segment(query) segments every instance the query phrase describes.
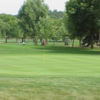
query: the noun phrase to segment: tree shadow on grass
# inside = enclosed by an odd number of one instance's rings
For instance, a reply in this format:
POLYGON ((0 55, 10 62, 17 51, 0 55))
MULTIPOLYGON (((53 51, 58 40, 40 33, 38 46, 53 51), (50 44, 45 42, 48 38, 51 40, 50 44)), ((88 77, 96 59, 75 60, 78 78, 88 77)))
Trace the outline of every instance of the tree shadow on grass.
POLYGON ((40 46, 42 47, 37 47, 36 49, 46 53, 50 53, 61 54, 80 54, 93 55, 100 55, 100 49, 98 48, 93 49, 87 48, 80 48, 76 47, 74 48, 70 47, 58 46, 48 46, 44 47, 40 46))

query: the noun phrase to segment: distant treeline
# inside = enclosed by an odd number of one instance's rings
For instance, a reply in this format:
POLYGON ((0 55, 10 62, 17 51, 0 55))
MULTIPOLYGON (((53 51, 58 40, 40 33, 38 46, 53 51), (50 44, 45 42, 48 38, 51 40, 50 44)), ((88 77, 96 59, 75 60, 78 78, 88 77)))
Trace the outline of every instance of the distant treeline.
POLYGON ((57 40, 66 40, 66 38, 69 38, 73 40, 73 44, 74 44, 74 40, 77 39, 79 40, 80 46, 84 46, 87 47, 91 46, 92 49, 95 43, 99 45, 100 39, 100 0, 69 0, 66 4, 66 11, 63 12, 55 10, 54 11, 50 11, 48 7, 43 1, 44 0, 26 0, 26 1, 23 5, 19 11, 18 15, 14 16, 5 14, 1 14, 0 17, 0 36, 1 38, 5 38, 5 42, 7 42, 7 39, 10 38, 21 38, 23 43, 26 38, 30 38, 33 39, 34 43, 37 44, 38 39, 43 40, 41 39, 46 39, 46 40, 50 39, 57 40))
POLYGON ((58 18, 63 18, 64 16, 64 12, 63 11, 59 11, 55 10, 53 11, 49 11, 49 15, 51 18, 60 19, 58 18))

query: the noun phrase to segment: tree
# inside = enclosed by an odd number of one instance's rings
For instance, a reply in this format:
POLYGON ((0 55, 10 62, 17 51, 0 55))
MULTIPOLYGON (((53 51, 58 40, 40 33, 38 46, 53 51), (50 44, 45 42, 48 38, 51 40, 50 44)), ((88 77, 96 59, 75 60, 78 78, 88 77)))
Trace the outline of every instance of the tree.
POLYGON ((63 19, 56 19, 50 18, 49 16, 45 18, 40 18, 40 20, 36 26, 37 32, 38 32, 38 36, 42 42, 43 39, 49 40, 47 39, 51 39, 56 40, 61 39, 67 35, 67 34, 63 21, 63 19))
POLYGON ((53 32, 52 37, 54 37, 56 39, 61 39, 61 38, 66 36, 67 34, 67 32, 64 25, 63 19, 52 19, 53 21, 52 22, 52 26, 53 32))
POLYGON ((19 24, 18 18, 17 20, 16 16, 9 15, 3 14, 1 14, 0 17, 0 30, 1 36, 5 38, 5 42, 7 43, 7 39, 12 37, 16 38, 14 37, 19 37, 21 35, 20 28, 18 22, 19 24))
POLYGON ((78 38, 81 42, 82 39, 87 37, 88 35, 89 37, 91 41, 92 42, 88 45, 91 45, 91 48, 93 48, 93 45, 95 41, 94 40, 94 36, 98 34, 98 27, 97 23, 100 18, 100 8, 99 3, 100 5, 100 0, 69 0, 71 1, 67 2, 66 7, 66 12, 67 16, 66 18, 67 22, 64 22, 68 24, 66 25, 68 30, 72 37, 73 36, 74 38, 78 38))
POLYGON ((45 40, 49 39, 52 32, 52 23, 51 18, 47 17, 45 18, 40 18, 40 20, 36 26, 37 32, 38 32, 38 36, 41 40, 42 42, 42 39, 47 39, 45 40))
POLYGON ((37 36, 38 32, 36 27, 41 18, 45 18, 46 17, 48 13, 48 9, 46 5, 44 4, 42 0, 27 0, 22 7, 19 12, 18 17, 20 20, 20 24, 24 32, 23 38, 26 38, 28 36, 32 37, 34 40, 35 44, 37 44, 37 36))

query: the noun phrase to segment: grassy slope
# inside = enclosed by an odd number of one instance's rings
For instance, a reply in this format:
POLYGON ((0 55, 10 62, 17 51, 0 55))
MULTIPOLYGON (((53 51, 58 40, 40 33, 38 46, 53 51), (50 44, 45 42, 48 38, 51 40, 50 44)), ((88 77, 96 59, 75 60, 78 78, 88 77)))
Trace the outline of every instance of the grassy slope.
POLYGON ((52 47, 54 46, 45 47, 29 45, 21 46, 23 45, 11 44, 0 44, 0 100, 100 100, 100 95, 99 97, 100 91, 100 79, 99 81, 100 75, 100 53, 99 49, 90 50, 90 49, 71 48, 59 47, 52 47))

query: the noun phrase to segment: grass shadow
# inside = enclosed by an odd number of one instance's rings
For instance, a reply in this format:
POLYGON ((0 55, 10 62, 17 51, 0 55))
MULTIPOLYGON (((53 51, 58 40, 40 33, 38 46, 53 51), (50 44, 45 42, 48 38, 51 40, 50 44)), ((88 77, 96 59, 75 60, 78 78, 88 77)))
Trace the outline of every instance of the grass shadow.
POLYGON ((58 53, 63 54, 80 54, 93 55, 100 55, 100 49, 98 48, 93 49, 87 48, 80 48, 76 47, 74 48, 70 47, 58 46, 48 46, 44 47, 40 46, 42 47, 36 47, 37 50, 43 51, 47 53, 51 53, 60 54, 58 53))

